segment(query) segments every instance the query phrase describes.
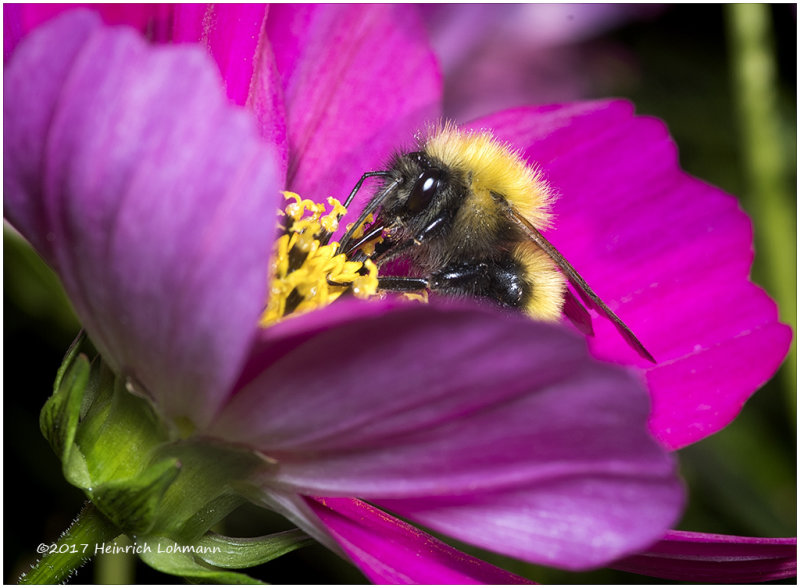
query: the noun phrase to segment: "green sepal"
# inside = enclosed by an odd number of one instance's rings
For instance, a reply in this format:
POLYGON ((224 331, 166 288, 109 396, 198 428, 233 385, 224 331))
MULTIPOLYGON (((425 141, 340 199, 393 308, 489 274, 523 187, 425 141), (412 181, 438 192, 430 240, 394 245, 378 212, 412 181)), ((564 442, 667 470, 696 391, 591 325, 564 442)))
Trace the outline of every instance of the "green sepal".
POLYGON ((130 393, 126 388, 125 381, 114 375, 101 359, 97 358, 93 363, 76 442, 84 455, 90 471, 93 488, 109 482, 136 478, 155 462, 152 451, 168 440, 165 426, 159 419, 148 402, 130 393), (92 400, 88 407, 86 400, 92 400))
POLYGON ((81 416, 81 409, 91 370, 88 358, 77 353, 82 339, 80 335, 70 347, 58 372, 54 386, 54 393, 46 402, 40 414, 40 430, 62 463, 63 472, 68 481, 76 486, 83 487, 89 484, 90 478, 84 458, 75 445, 76 432, 81 416))
POLYGON ((85 331, 81 330, 72 342, 66 352, 61 364, 58 369, 54 383, 53 390, 54 394, 58 393, 66 371, 69 369, 78 353, 81 346, 86 339, 85 331))
POLYGON ((237 538, 229 537, 210 532, 196 543, 200 548, 195 555, 207 563, 222 568, 244 568, 259 565, 277 558, 294 550, 315 542, 298 528, 288 531, 252 538, 237 538))
POLYGON ((129 533, 147 533, 152 529, 158 515, 164 494, 180 473, 180 461, 173 458, 154 463, 134 478, 108 482, 99 486, 91 491, 92 501, 110 520, 129 533))
MULTIPOLYGON (((60 459, 66 479, 83 490, 92 503, 91 513, 109 529, 103 532, 104 541, 123 532, 148 549, 136 552, 146 564, 162 572, 182 577, 191 582, 238 584, 258 584, 262 582, 230 569, 249 567, 269 561, 312 541, 298 530, 255 539, 236 539, 207 533, 208 529, 244 502, 254 474, 261 473, 276 465, 251 450, 195 435, 192 426, 182 428, 160 414, 157 408, 130 378, 118 375, 97 356, 91 363, 79 350, 84 338, 79 336, 68 351, 56 378, 53 394, 40 413, 40 428, 60 459)), ((57 565, 72 570, 86 559, 74 557, 57 565)), ((44 558, 39 573, 50 565, 51 559, 44 558)))
POLYGON ((203 550, 196 544, 191 545, 181 544, 167 538, 154 536, 145 538, 139 537, 137 541, 142 548, 140 552, 141 559, 148 565, 157 570, 168 574, 182 577, 188 581, 195 583, 235 584, 264 584, 262 582, 242 573, 220 569, 205 563, 197 557, 197 553, 203 550))

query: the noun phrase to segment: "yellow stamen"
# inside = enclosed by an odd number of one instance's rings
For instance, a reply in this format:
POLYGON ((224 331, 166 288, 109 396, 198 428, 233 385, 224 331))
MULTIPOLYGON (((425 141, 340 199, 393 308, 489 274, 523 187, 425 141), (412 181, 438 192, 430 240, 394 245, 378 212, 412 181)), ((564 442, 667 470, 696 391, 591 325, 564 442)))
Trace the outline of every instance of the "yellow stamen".
MULTIPOLYGON (((359 298, 367 298, 376 294, 378 286, 378 269, 370 259, 362 263, 347 260, 346 254, 337 253, 340 243, 334 242, 323 245, 321 239, 338 229, 339 220, 346 210, 340 202, 332 198, 327 199, 332 211, 326 213, 325 205, 308 200, 290 192, 284 192, 285 198, 290 201, 281 213, 285 218, 285 233, 277 239, 271 266, 270 290, 267 305, 260 321, 260 326, 268 326, 281 320, 290 314, 306 312, 330 304, 347 291, 359 298)), ((356 231, 356 238, 363 234, 363 226, 356 231)))

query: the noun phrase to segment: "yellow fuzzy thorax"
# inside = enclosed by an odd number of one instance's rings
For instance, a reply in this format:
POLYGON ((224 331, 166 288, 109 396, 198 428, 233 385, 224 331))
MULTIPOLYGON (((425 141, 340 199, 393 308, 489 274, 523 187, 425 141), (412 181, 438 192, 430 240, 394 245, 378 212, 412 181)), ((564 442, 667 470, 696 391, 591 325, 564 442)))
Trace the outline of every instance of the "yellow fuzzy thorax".
POLYGON ((447 165, 466 173, 471 184, 472 192, 478 201, 476 205, 485 210, 491 209, 491 191, 501 195, 536 227, 545 228, 549 226, 551 205, 554 200, 554 195, 539 170, 529 165, 516 150, 500 142, 489 132, 464 131, 449 122, 442 126, 432 129, 422 141, 422 147, 426 153, 437 158, 447 165))

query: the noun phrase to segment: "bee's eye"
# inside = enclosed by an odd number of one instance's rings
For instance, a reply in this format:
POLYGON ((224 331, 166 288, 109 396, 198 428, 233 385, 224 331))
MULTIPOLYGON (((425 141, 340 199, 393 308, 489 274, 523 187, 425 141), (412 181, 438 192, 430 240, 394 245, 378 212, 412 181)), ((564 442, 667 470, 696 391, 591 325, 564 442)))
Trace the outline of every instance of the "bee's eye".
POLYGON ((444 185, 445 179, 442 171, 435 169, 429 169, 422 172, 412 188, 406 203, 406 209, 411 213, 416 213, 425 209, 430 203, 437 191, 444 185))

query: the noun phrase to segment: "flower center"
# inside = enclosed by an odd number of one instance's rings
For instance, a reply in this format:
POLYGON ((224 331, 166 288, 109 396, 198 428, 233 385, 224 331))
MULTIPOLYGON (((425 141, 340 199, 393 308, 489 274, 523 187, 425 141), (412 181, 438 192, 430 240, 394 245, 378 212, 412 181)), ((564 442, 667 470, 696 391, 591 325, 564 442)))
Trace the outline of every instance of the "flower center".
MULTIPOLYGON (((328 242, 332 233, 337 230, 340 219, 346 210, 339 201, 333 198, 327 198, 332 210, 326 213, 326 205, 303 199, 295 193, 283 192, 289 202, 279 214, 284 219, 283 228, 284 232, 276 241, 271 267, 271 278, 269 296, 265 310, 260 320, 260 326, 264 327, 274 324, 291 314, 307 312, 330 304, 345 292, 350 292, 357 297, 364 299, 376 294, 378 286, 377 266, 370 259, 363 262, 349 261, 344 253, 338 253, 339 242, 328 242)), ((356 238, 363 232, 363 226, 357 230, 356 238)))

